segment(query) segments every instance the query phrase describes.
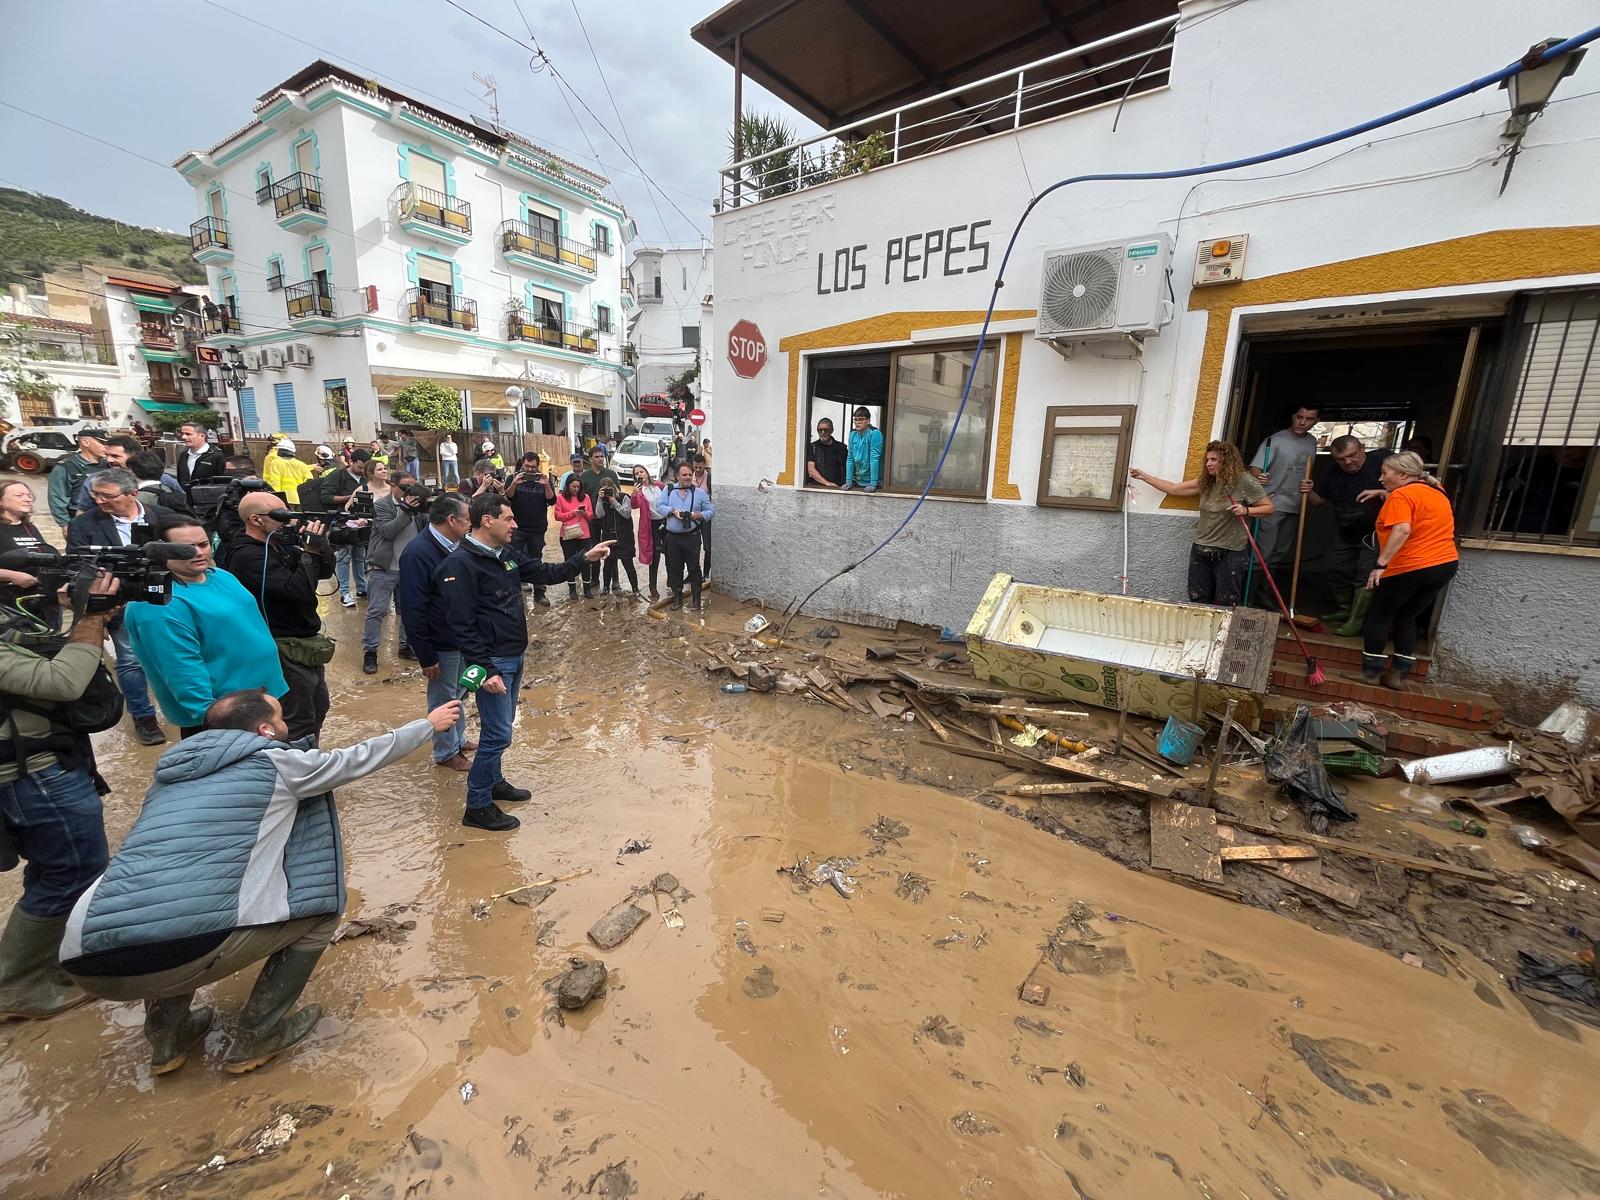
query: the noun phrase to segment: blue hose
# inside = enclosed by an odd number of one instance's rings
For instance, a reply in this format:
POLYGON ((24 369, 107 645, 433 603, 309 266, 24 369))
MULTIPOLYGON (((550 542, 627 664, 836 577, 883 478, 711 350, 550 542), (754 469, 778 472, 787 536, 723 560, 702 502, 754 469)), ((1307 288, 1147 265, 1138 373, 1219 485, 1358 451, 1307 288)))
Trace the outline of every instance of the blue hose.
POLYGON ((1143 181, 1178 179, 1236 170, 1295 156, 1368 133, 1497 85, 1514 76, 1600 39, 1600 25, 1549 47, 1538 55, 1531 55, 1447 91, 1367 121, 1287 147, 1237 159, 1163 171, 1099 173, 1074 176, 1053 183, 1031 199, 1021 214, 1000 262, 975 351, 951 428, 940 456, 923 489, 896 529, 865 555, 826 578, 790 612, 782 632, 786 633, 788 625, 825 586, 869 561, 899 536, 916 516, 937 481, 956 436, 988 341, 990 327, 1007 266, 1023 227, 1040 202, 1055 191, 1073 184, 1100 181, 1143 181))

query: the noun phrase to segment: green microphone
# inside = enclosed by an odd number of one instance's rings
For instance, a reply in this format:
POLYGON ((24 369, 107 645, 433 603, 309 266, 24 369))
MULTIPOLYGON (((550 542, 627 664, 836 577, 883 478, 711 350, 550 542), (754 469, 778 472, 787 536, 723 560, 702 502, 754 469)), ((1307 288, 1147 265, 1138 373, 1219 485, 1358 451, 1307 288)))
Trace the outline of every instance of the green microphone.
POLYGON ((456 699, 461 701, 469 693, 476 693, 489 676, 489 672, 485 667, 475 664, 469 664, 463 670, 458 680, 459 689, 456 699))

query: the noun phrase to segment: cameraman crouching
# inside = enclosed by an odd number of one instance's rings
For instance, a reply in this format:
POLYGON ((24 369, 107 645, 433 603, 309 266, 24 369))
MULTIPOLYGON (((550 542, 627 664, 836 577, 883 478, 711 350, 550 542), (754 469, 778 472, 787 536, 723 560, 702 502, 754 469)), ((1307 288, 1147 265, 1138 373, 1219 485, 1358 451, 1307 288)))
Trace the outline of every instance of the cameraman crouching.
POLYGON ((334 541, 349 545, 368 536, 364 524, 330 532, 317 520, 292 529, 269 514, 283 509, 281 500, 268 492, 245 495, 237 507, 242 526, 241 534, 226 548, 222 564, 255 598, 277 647, 288 692, 282 696, 283 716, 292 742, 308 737, 317 744, 330 704, 324 669, 334 654, 334 642, 323 633, 318 608, 318 583, 335 573, 334 541))
MULTIPOLYGON (((108 852, 98 780, 87 735, 64 728, 61 704, 80 705, 102 666, 101 648, 113 610, 79 616, 63 646, 51 657, 42 657, 9 636, 0 637, 0 847, 0 870, 14 868, 19 857, 26 862, 22 894, 0 936, 0 1019, 50 1017, 92 999, 63 973, 56 959, 68 916, 78 897, 107 866, 108 852)), ((103 573, 89 588, 90 596, 110 596, 117 590, 117 581, 103 573)))

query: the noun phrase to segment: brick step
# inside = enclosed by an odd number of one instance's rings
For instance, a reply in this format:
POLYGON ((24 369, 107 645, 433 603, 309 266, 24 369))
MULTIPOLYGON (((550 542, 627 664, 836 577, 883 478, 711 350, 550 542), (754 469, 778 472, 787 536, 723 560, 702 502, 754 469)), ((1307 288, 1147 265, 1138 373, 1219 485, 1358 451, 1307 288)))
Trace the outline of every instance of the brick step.
MULTIPOLYGON (((1389 753, 1406 758, 1434 756, 1472 749, 1488 744, 1495 744, 1481 732, 1412 719, 1389 712, 1380 712, 1378 723, 1384 732, 1389 753)), ((1280 694, 1267 697, 1263 710, 1263 723, 1279 727, 1286 723, 1301 702, 1301 697, 1280 694)))
MULTIPOLYGON (((1333 666, 1348 666, 1358 674, 1362 660, 1362 643, 1358 637, 1340 637, 1331 633, 1313 634, 1301 629, 1301 636, 1309 650, 1326 670, 1333 666)), ((1292 636, 1281 628, 1272 654, 1275 663, 1303 663, 1303 658, 1292 636)), ((1412 675, 1413 680, 1427 679, 1431 673, 1431 657, 1419 653, 1412 675)))
POLYGON ((1463 729, 1478 730, 1491 728, 1503 718, 1501 707, 1492 697, 1481 693, 1410 680, 1401 692, 1364 683, 1357 669, 1336 665, 1323 667, 1327 682, 1320 688, 1312 688, 1306 679, 1303 667, 1299 662, 1291 665, 1275 666, 1270 677, 1274 692, 1310 700, 1347 700, 1412 719, 1463 729))

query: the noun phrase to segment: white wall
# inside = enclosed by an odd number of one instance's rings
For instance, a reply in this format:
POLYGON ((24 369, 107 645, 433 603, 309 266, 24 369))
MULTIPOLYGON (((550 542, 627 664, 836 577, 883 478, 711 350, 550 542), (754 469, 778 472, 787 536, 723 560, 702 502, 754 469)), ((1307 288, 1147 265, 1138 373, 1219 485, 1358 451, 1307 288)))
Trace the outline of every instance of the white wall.
MULTIPOLYGON (((1150 171, 1245 155, 1300 141, 1406 104, 1492 70, 1552 33, 1572 33, 1592 23, 1594 5, 1576 0, 1507 5, 1494 0, 1425 0, 1331 6, 1312 0, 1222 6, 1191 0, 1176 44, 1171 88, 1130 98, 1113 133, 1114 104, 786 197, 723 212, 714 219, 718 288, 710 357, 723 413, 717 440, 719 483, 742 486, 777 477, 784 466, 789 364, 777 345, 787 335, 899 311, 983 310, 1008 238, 1029 196, 1051 182, 1079 173, 1150 171), (889 239, 987 221, 985 269, 911 279, 885 268, 889 239), (729 327, 741 318, 756 321, 768 341, 769 363, 753 382, 735 377, 723 351, 729 327), (830 286, 835 251, 860 246, 863 285, 841 293, 830 286)), ((1148 342, 1142 366, 1077 358, 1068 363, 1028 334, 1022 356, 1010 475, 1032 504, 1046 405, 1139 402, 1133 461, 1171 479, 1183 471, 1207 314, 1185 312, 1196 245, 1224 235, 1250 234, 1248 276, 1256 277, 1494 229, 1582 224, 1595 221, 1600 162, 1592 149, 1600 96, 1556 104, 1533 127, 1505 194, 1499 196, 1505 92, 1491 89, 1352 143, 1213 180, 1077 184, 1044 199, 1020 236, 998 301, 1004 310, 1036 307, 1041 259, 1051 249, 1165 232, 1175 237, 1176 320, 1148 342)), ((1592 55, 1556 98, 1600 89, 1600 57, 1592 55)), ((1135 487, 1131 507, 1154 512, 1161 495, 1135 487)))
MULTIPOLYGON (((639 351, 637 394, 663 390, 666 379, 693 367, 698 351, 682 346, 682 330, 686 327, 700 327, 705 316, 704 299, 713 293, 713 255, 710 247, 648 248, 637 250, 630 270, 639 302, 631 339, 639 351), (644 296, 653 294, 651 279, 658 271, 661 281, 662 302, 644 302, 644 296)), ((701 383, 694 389, 703 401, 711 388, 709 372, 703 367, 701 383)), ((709 329, 702 329, 702 348, 709 346, 709 329)))

